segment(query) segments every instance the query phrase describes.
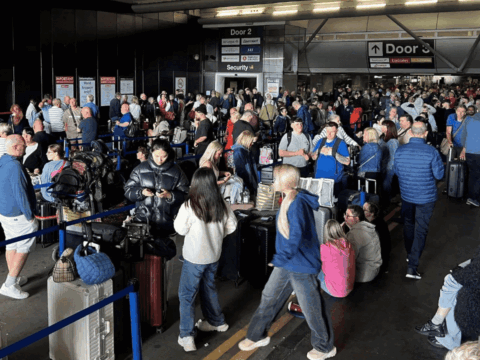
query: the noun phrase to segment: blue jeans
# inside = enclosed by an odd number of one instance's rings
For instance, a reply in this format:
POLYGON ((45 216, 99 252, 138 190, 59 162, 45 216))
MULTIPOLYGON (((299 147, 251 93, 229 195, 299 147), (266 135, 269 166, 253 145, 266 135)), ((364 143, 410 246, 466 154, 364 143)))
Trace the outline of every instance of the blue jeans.
POLYGON ((480 201, 480 154, 474 154, 466 153, 466 159, 468 170, 468 197, 474 200, 480 201))
POLYGON ((435 202, 424 204, 413 204, 402 199, 402 216, 404 220, 404 240, 409 262, 408 267, 417 270, 419 264, 419 260, 424 249, 429 226, 429 222, 432 216, 435 205, 435 202))
POLYGON ((195 336, 195 299, 198 292, 200 292, 201 306, 203 315, 210 324, 214 326, 220 326, 226 323, 221 310, 215 285, 214 277, 218 266, 218 262, 211 264, 204 265, 196 264, 184 260, 182 270, 179 286, 180 316, 180 337, 195 336))
POLYGON ((326 285, 325 279, 325 275, 323 271, 320 271, 320 272, 317 277, 320 283, 320 285, 321 289, 325 291, 325 292, 331 296, 333 296, 329 291, 326 285))
POLYGON ((450 350, 461 345, 462 334, 454 318, 454 315, 457 298, 458 293, 463 286, 457 282, 451 274, 450 274, 445 277, 443 286, 440 292, 439 307, 444 308, 449 308, 451 309, 447 315, 446 320, 447 332, 443 338, 437 337, 436 338, 443 346, 450 350))
POLYGON ((311 344, 317 350, 323 352, 328 352, 332 350, 334 345, 334 338, 333 329, 330 316, 327 312, 321 295, 318 286, 316 275, 312 274, 295 273, 278 267, 275 267, 262 293, 261 303, 252 318, 249 327, 247 334, 247 338, 256 342, 268 336, 268 330, 275 317, 284 305, 291 293, 295 291, 302 311, 305 316, 308 325, 311 330, 311 344))

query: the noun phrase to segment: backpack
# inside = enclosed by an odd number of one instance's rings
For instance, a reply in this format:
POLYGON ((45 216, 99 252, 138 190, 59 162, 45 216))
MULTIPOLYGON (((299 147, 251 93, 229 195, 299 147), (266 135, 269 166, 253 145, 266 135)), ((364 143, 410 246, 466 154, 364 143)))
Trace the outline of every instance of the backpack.
POLYGON ((174 131, 173 139, 173 143, 176 144, 180 144, 184 142, 187 138, 187 130, 181 127, 176 127, 174 131))
POLYGON ((70 167, 66 167, 61 172, 54 176, 52 180, 53 184, 46 191, 51 194, 55 198, 64 205, 71 208, 73 205, 74 200, 84 196, 85 194, 85 185, 84 177, 75 169, 70 167))
POLYGON ((106 144, 100 139, 96 140, 91 141, 90 146, 92 150, 92 151, 97 152, 104 154, 107 154, 109 150, 106 144))
POLYGON ((125 136, 130 137, 135 137, 139 130, 140 129, 140 125, 138 121, 132 118, 128 126, 124 132, 125 136))

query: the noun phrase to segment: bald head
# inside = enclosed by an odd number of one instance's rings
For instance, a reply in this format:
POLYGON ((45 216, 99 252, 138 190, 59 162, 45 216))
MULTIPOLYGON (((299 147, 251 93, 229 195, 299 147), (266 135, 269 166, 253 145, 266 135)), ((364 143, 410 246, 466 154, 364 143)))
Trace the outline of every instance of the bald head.
POLYGON ((414 122, 411 129, 412 133, 412 136, 416 137, 421 138, 425 137, 427 134, 427 127, 425 123, 420 121, 416 121, 418 122, 414 122))
POLYGON ((22 136, 15 134, 13 135, 9 135, 5 143, 7 153, 10 155, 17 157, 23 156, 26 146, 25 141, 22 136))
POLYGON ((88 118, 92 116, 92 111, 90 107, 86 106, 82 108, 81 113, 84 119, 88 118))
POLYGON ((129 105, 127 104, 123 104, 121 108, 121 113, 124 114, 128 113, 129 111, 129 105))
POLYGON ((35 133, 41 131, 45 130, 44 129, 42 120, 38 119, 34 121, 33 128, 35 133))

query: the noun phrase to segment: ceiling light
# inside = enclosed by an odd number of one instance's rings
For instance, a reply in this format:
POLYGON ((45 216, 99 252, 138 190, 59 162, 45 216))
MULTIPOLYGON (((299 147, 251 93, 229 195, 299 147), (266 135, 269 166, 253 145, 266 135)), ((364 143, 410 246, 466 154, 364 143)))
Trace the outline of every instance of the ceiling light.
POLYGON ((228 10, 224 11, 221 11, 217 12, 217 17, 230 16, 234 16, 239 14, 239 10, 228 10))
POLYGON ((298 13, 298 10, 296 9, 294 10, 286 10, 278 11, 274 11, 272 15, 281 15, 294 14, 298 13))
POLYGON ((420 0, 418 1, 408 1, 404 4, 407 5, 418 5, 423 4, 436 3, 439 1, 437 0, 420 0))
POLYGON ((241 10, 241 14, 243 15, 252 14, 260 14, 264 12, 265 8, 251 8, 249 9, 241 10))
POLYGON ((361 4, 356 6, 357 9, 376 8, 379 8, 387 6, 386 5, 386 3, 378 3, 376 4, 361 4))
POLYGON ((314 8, 313 11, 316 12, 322 12, 335 11, 340 10, 340 7, 327 7, 323 8, 314 8))

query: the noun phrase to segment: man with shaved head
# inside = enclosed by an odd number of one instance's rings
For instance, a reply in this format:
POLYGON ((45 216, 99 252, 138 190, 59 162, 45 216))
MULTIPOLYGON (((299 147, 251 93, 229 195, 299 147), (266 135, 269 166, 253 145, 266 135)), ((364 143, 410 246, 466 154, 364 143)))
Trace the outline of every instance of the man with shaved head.
POLYGON ((122 138, 126 137, 125 136, 125 131, 132 120, 133 118, 129 110, 129 105, 124 103, 121 107, 121 109, 122 117, 118 120, 116 121, 116 125, 114 129, 114 136, 122 138))
POLYGON ((402 201, 402 216, 404 220, 404 239, 408 265, 406 277, 419 280, 421 276, 417 271, 420 257, 424 249, 429 226, 429 222, 433 212, 437 198, 437 189, 436 182, 444 177, 444 165, 437 149, 426 144, 427 128, 425 122, 414 122, 409 132, 411 140, 406 144, 398 148, 395 154, 394 169, 399 181, 402 201))
MULTIPOLYGON (((6 141, 7 154, 0 158, 0 200, 0 222, 4 230, 6 240, 35 232, 39 228, 35 216, 36 202, 35 193, 30 178, 20 160, 25 153, 26 145, 24 139, 19 135, 9 135, 6 141)), ((36 236, 6 245, 6 259, 9 272, 6 280, 0 289, 0 294, 16 299, 25 299, 30 295, 26 292, 22 291, 21 287, 29 280, 24 276, 20 275, 30 252, 35 249, 36 236)))
POLYGON ((92 111, 89 107, 85 107, 81 110, 83 119, 80 123, 77 128, 77 132, 82 133, 82 145, 83 143, 82 150, 85 151, 90 151, 91 147, 90 146, 90 142, 96 139, 97 135, 97 122, 93 115, 92 111))
POLYGON ((33 138, 33 141, 39 143, 42 147, 43 149, 47 149, 49 145, 53 144, 55 142, 53 138, 48 134, 44 131, 44 127, 43 123, 40 119, 36 119, 33 124, 33 129, 35 134, 33 138))

